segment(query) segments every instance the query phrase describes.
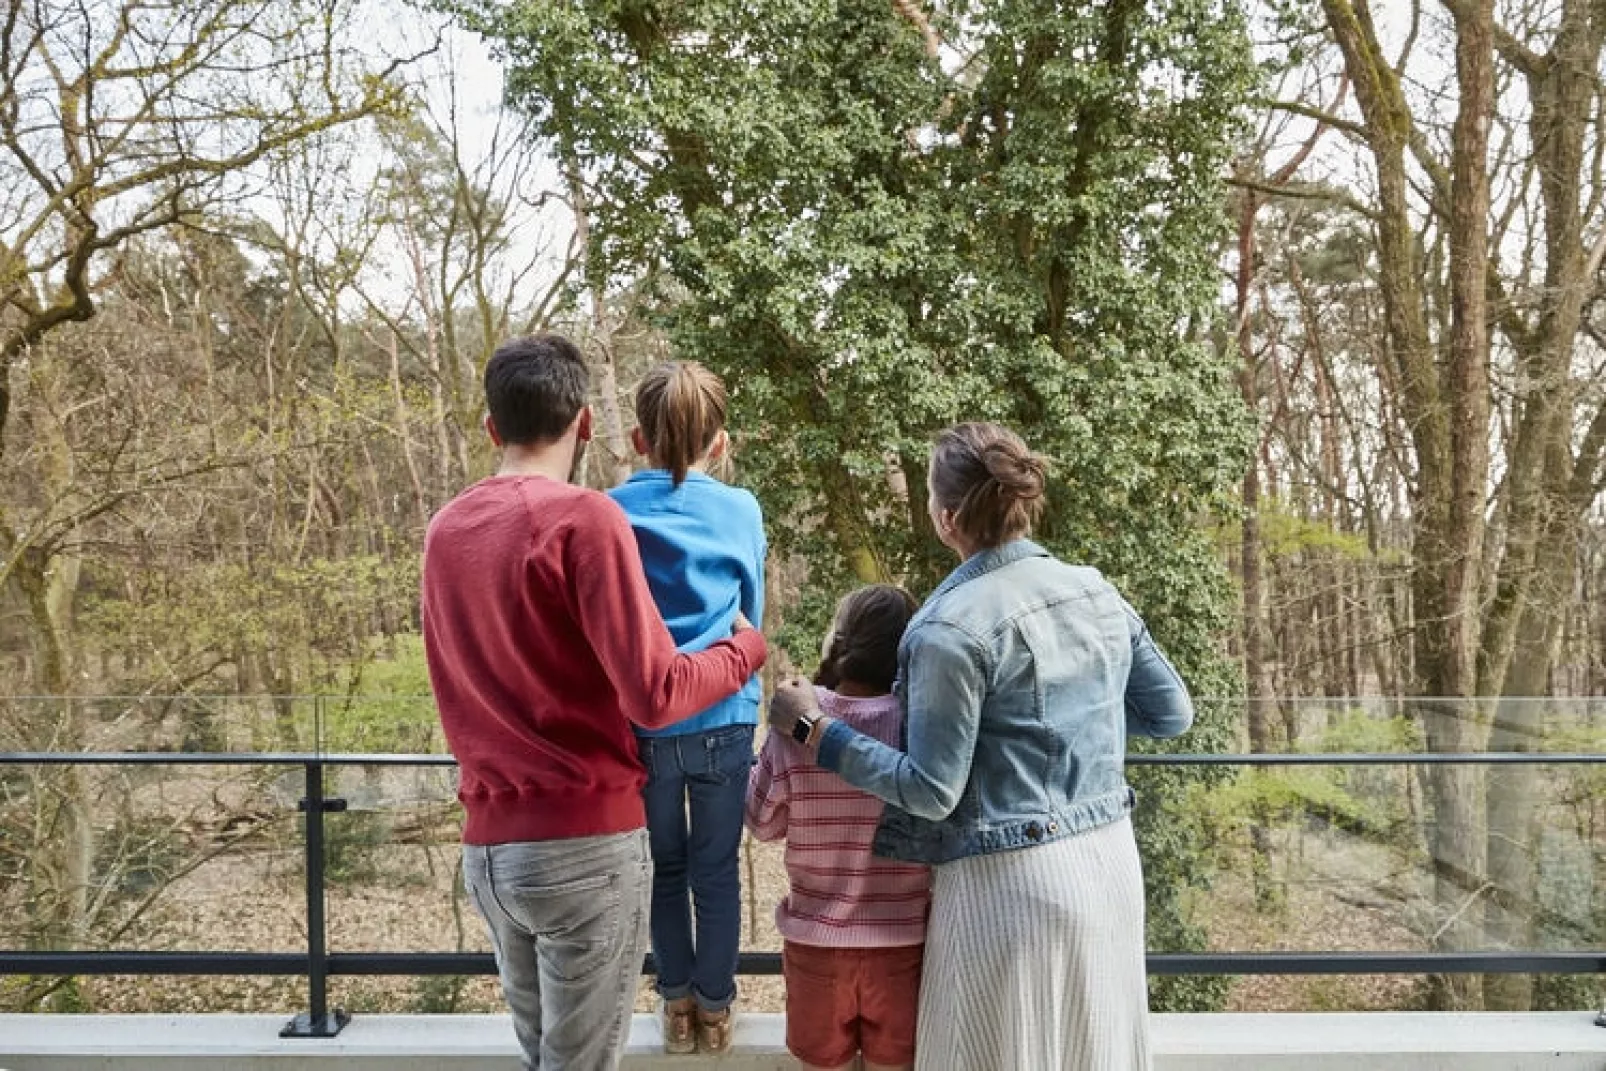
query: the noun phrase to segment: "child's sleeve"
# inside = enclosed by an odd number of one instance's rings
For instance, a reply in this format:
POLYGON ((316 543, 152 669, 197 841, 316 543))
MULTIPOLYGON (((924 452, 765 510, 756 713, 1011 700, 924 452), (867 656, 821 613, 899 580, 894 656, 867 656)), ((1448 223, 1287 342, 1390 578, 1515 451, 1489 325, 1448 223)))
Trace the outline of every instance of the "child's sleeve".
POLYGON ((767 554, 767 541, 764 530, 761 510, 756 500, 749 495, 752 546, 751 559, 742 563, 740 610, 756 628, 763 629, 763 620, 765 583, 765 565, 767 554))
POLYGON ((766 739, 757 761, 751 769, 745 807, 745 823, 755 839, 766 842, 782 839, 787 833, 789 809, 789 769, 781 750, 781 739, 772 733, 766 739))

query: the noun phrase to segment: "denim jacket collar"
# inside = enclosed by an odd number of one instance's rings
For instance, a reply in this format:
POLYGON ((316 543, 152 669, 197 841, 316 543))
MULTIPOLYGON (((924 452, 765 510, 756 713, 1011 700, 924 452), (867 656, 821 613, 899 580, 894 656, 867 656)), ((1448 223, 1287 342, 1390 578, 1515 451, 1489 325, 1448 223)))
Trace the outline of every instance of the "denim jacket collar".
POLYGON ((1002 545, 980 551, 967 558, 946 577, 931 594, 926 601, 930 603, 960 585, 1010 563, 1032 556, 1049 557, 1048 551, 1028 538, 1018 538, 1002 545))

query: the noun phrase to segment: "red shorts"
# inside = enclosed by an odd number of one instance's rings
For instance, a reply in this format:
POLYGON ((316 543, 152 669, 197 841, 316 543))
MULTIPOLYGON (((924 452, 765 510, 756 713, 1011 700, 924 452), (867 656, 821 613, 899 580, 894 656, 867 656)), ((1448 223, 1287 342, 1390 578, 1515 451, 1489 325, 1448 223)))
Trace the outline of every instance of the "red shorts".
POLYGON ((783 972, 786 985, 786 1038, 788 1049, 797 1059, 817 1067, 836 1068, 850 1063, 860 1050, 868 1063, 898 1065, 912 1062, 924 946, 854 949, 821 947, 785 942, 783 950, 783 972))

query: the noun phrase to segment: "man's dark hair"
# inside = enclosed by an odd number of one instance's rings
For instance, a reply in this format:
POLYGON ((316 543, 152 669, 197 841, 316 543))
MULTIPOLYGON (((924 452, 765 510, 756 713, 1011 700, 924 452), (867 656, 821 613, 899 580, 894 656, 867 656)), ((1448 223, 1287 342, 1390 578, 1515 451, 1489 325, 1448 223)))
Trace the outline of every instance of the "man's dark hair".
POLYGON ((539 444, 555 440, 565 431, 585 404, 589 383, 589 371, 580 350, 564 336, 548 333, 508 340, 496 349, 485 368, 484 385, 487 405, 493 426, 503 442, 521 445, 539 444))

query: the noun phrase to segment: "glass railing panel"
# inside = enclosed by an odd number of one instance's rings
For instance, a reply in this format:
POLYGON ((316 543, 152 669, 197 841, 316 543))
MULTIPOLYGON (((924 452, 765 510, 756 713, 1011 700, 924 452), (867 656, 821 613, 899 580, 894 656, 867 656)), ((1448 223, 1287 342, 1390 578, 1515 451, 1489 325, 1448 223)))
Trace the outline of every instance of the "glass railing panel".
MULTIPOLYGON (((1167 747, 1181 752, 1248 751, 1251 712, 1268 752, 1316 755, 1529 751, 1557 758, 1537 765, 1404 763, 1166 768, 1132 765, 1151 885, 1177 887, 1179 926, 1153 928, 1153 952, 1595 952, 1606 944, 1606 766, 1562 760, 1599 754, 1606 742, 1606 700, 1443 700, 1338 698, 1269 701, 1252 710, 1243 700, 1199 700, 1200 728, 1167 747)), ((0 949, 305 952, 302 822, 295 809, 305 789, 303 766, 0 766, 0 949)), ((324 817, 328 948, 333 952, 485 952, 489 946, 459 878, 460 815, 452 766, 342 765, 326 766, 324 791, 348 807, 324 817)), ((434 708, 427 696, 276 697, 0 699, 0 751, 310 752, 328 754, 445 753, 434 708)), ((55 985, 51 1000, 106 1010, 294 1010, 305 1000, 297 978, 87 978, 55 985)), ((1228 1007, 1323 1009, 1421 1006, 1429 1000, 1422 976, 1243 977, 1228 988, 1228 1007)), ((331 978, 331 1002, 366 1011, 495 1010, 499 1005, 493 978, 331 978)), ((743 949, 777 951, 773 913, 786 887, 781 846, 749 843, 743 847, 743 949)), ((1529 997, 1541 1007, 1586 1007, 1601 994, 1589 977, 1556 976, 1530 982, 1529 997)), ((780 1007, 780 979, 744 978, 744 999, 754 1008, 780 1007)), ((0 978, 0 1005, 38 997, 36 981, 0 978)))
MULTIPOLYGON (((743 916, 743 951, 778 953, 782 947, 782 939, 775 925, 775 907, 787 893, 788 883, 784 862, 785 842, 761 842, 745 835, 742 848, 743 916)), ((754 1006, 777 1011, 784 1009, 785 988, 783 979, 777 976, 756 977, 740 979, 742 999, 754 1001, 754 1006)))
MULTIPOLYGON (((297 953, 305 951, 301 832, 294 814, 299 790, 279 769, 260 765, 144 765, 0 766, 0 948, 22 951, 119 952, 297 953)), ((232 1008, 280 1008, 295 990, 293 979, 83 976, 79 978, 12 978, 0 980, 0 1003, 12 1010, 79 1007, 99 1011, 154 1011, 206 1006, 214 997, 232 1008)))
MULTIPOLYGON (((489 952, 491 948, 480 919, 463 886, 460 849, 461 813, 456 801, 456 770, 451 766, 339 765, 326 768, 326 792, 345 801, 345 811, 327 815, 325 823, 326 914, 329 952, 489 952)), ((396 1012, 462 1012, 499 1010, 495 978, 482 976, 332 977, 331 999, 352 1010, 396 1012)))
POLYGON ((427 696, 326 696, 318 698, 314 706, 317 750, 327 753, 364 753, 445 754, 446 748, 433 700, 427 696))
MULTIPOLYGON (((1338 697, 1330 698, 1291 698, 1200 700, 1201 723, 1223 727, 1235 750, 1287 753, 1322 752, 1408 753, 1413 752, 1606 752, 1606 700, 1594 698, 1518 698, 1446 699, 1371 697, 1338 697)), ((1189 735, 1177 742, 1185 750, 1189 735)))
POLYGON ((51 751, 229 753, 302 752, 316 749, 322 699, 312 696, 144 695, 136 696, 40 697, 0 697, 0 751, 51 751))
POLYGON ((1244 770, 1193 791, 1213 835, 1209 857, 1217 876, 1213 893, 1197 906, 1210 925, 1213 948, 1236 951, 1344 950, 1349 951, 1505 950, 1519 947, 1585 951, 1606 946, 1601 920, 1606 903, 1606 870, 1601 867, 1600 831, 1606 828, 1606 796, 1599 791, 1606 768, 1582 765, 1488 766, 1401 765, 1280 767, 1244 770))

